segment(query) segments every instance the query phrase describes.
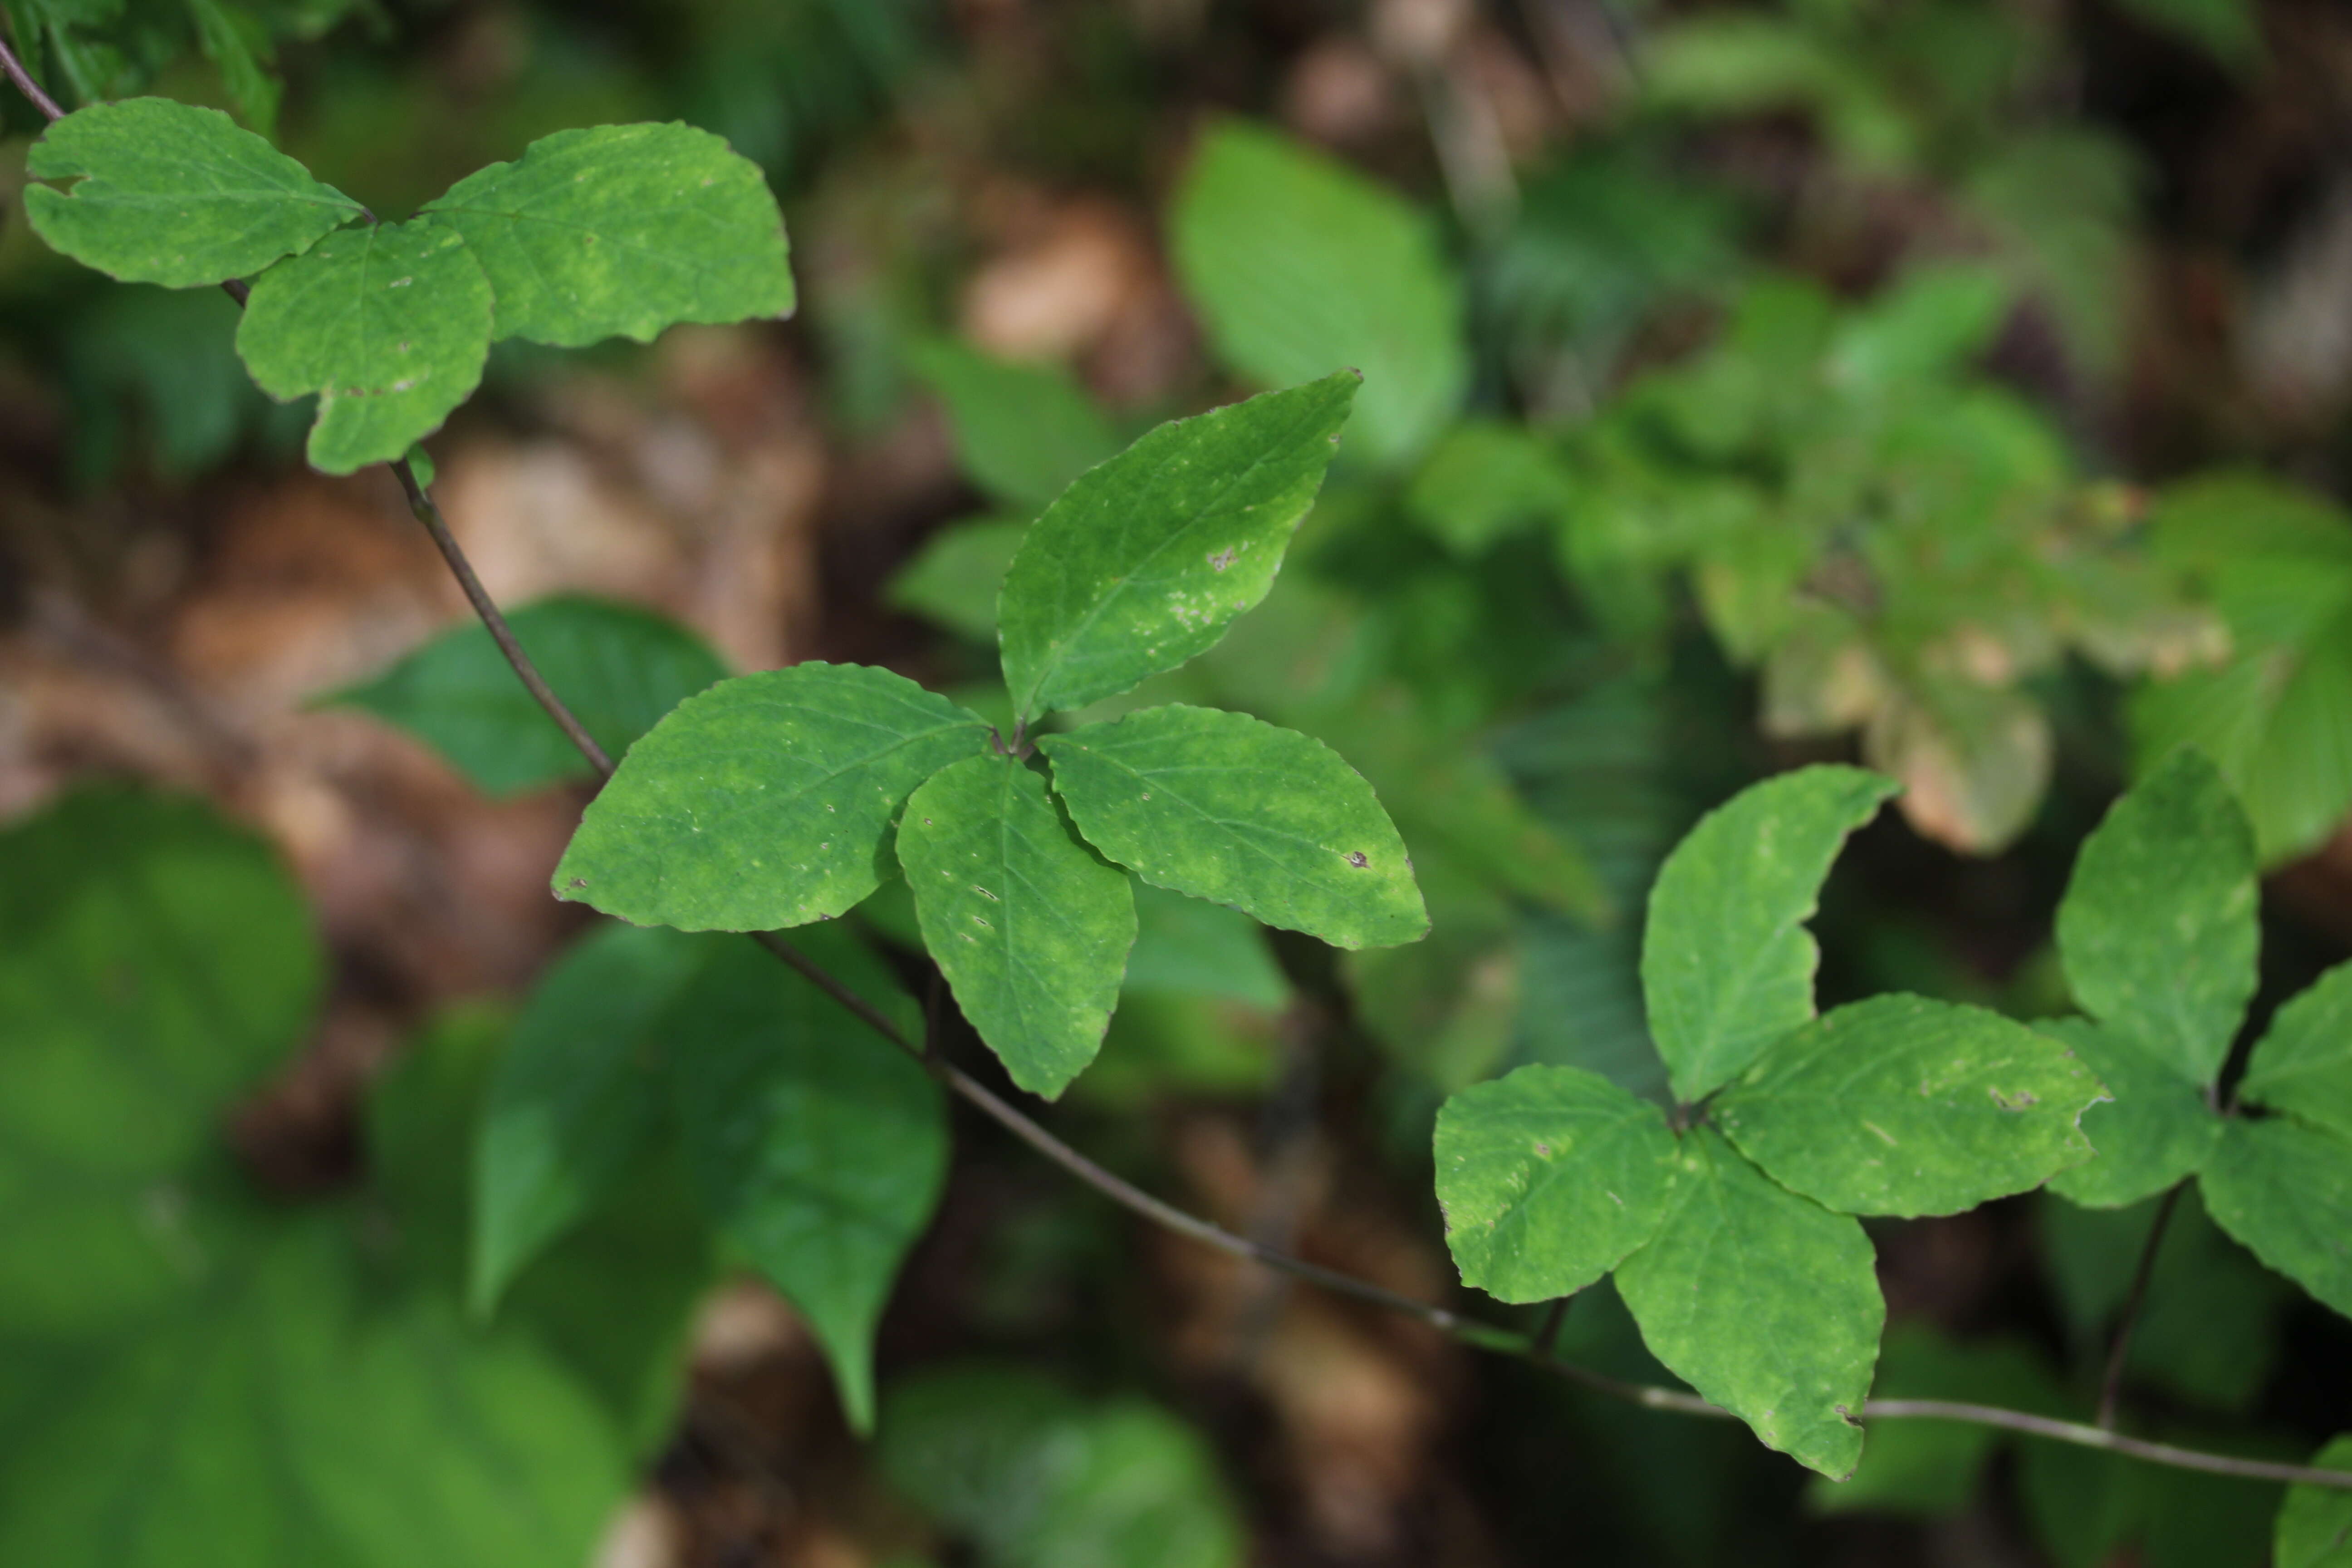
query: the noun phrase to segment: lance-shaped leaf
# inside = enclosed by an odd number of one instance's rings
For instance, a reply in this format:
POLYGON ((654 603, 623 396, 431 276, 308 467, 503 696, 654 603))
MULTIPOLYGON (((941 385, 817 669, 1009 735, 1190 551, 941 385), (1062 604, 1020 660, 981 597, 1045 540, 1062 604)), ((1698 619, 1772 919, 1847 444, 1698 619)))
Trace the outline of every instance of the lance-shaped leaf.
POLYGON ((491 1081, 476 1135, 469 1296, 476 1311, 487 1313, 513 1276, 551 1242, 578 1224, 608 1195, 656 1131, 660 1115, 661 1018, 708 951, 706 943, 667 931, 611 925, 590 935, 548 973, 518 1020, 491 1081))
MULTIPOLYGON (((670 1069, 689 1167, 711 1215, 732 1241, 800 1309, 825 1352, 851 1424, 862 1432, 872 1424, 872 1336, 898 1266, 931 1215, 944 1180, 947 1153, 945 1109, 936 1086, 919 1066, 808 983, 747 943, 721 943, 668 1016, 665 1027, 692 1046, 671 1056, 670 1069)), ((912 1034, 920 1025, 877 961, 843 930, 832 927, 799 934, 793 942, 860 995, 887 1007, 912 1034)))
POLYGON ((1154 428, 1118 456, 1082 474, 1030 529, 1007 574, 1000 600, 999 632, 1005 677, 1021 720, 1123 692, 1151 675, 1175 668, 1217 644, 1233 620, 1265 599, 1291 537, 1315 498, 1360 384, 1354 373, 1344 373, 1154 428))
POLYGON ((789 314, 795 299, 781 213, 759 169, 717 136, 680 123, 610 126, 561 132, 531 143, 520 159, 478 170, 425 207, 460 231, 488 275, 497 298, 497 335, 560 346, 583 346, 617 334, 646 342, 674 322, 719 323, 789 314))
POLYGON ((1451 1251, 1465 1282, 1508 1302, 1532 1302, 1569 1295, 1592 1283, 1652 1237, 1664 1218, 1679 1163, 1677 1146, 1658 1108, 1589 1071, 1533 1064, 1455 1095, 1439 1110, 1434 1135, 1436 1189, 1451 1251))
MULTIPOLYGON (((508 795, 591 773, 584 759, 518 680, 487 629, 472 617, 415 650, 375 679, 336 694, 331 700, 359 707, 413 733, 438 752, 486 794, 508 795)), ((643 608, 577 595, 559 595, 522 606, 509 616, 513 633, 556 692, 610 755, 618 756, 677 703, 724 679, 727 670, 708 646, 688 630, 643 608)))
POLYGON ((2091 1105, 2080 1125, 2096 1153, 2091 1160, 2055 1173, 2049 1188, 2073 1203, 2091 1208, 2122 1208, 2160 1193, 2200 1169, 2222 1131, 2223 1121, 2210 1103, 2203 1087, 2184 1078, 2168 1060, 2152 1055, 2119 1030, 2081 1017, 2037 1021, 2032 1027, 2066 1044, 2106 1089, 2110 1100, 2091 1105))
POLYGON ((2235 1117, 2230 1121, 2200 1180, 2210 1216, 2271 1268, 2288 1277, 2339 1313, 2352 1318, 2352 1142, 2288 1116, 2254 1120, 2235 1117))
POLYGON ((1137 927, 1127 874, 1105 863, 1073 834, 1039 774, 1012 758, 982 754, 940 771, 910 797, 898 837, 898 851, 912 890, 926 946, 940 964, 963 1013, 1024 1089, 1053 1099, 1094 1059, 1102 1043, 1137 927))
POLYGON ((1701 820, 1667 858, 1651 892, 1640 964, 1650 1028, 1679 1100, 1694 1102, 1743 1071, 1773 1041, 1812 1018, 1818 949, 1802 922, 1811 917, 1832 862, 1850 832, 1868 820, 1898 786, 1881 776, 1847 767, 1816 765, 1755 784, 1701 820))
POLYGON ((370 463, 397 460, 465 400, 478 384, 490 342, 491 288, 457 232, 431 219, 396 225, 373 225, 329 236, 305 253, 278 263, 255 282, 236 338, 239 353, 258 385, 282 402, 317 393, 320 411, 307 447, 310 464, 327 473, 346 474, 370 463))
POLYGON ((1667 1216, 1655 1237, 1619 1267, 1617 1287, 1654 1355, 1706 1397, 1745 1420, 1766 1445, 1836 1480, 1852 1473, 1861 1456, 1864 1433, 1855 1419, 1869 1392, 1885 1311, 1870 1242, 1855 1218, 1835 1215, 1768 1180, 1711 1130, 1702 1128, 1682 1140, 1681 1169, 1667 1216))
POLYGON ((1178 704, 1152 709, 1039 741, 1055 765, 1055 786, 1087 842, 1155 885, 1235 907, 1269 925, 1301 931, 1343 948, 1386 946, 1418 940, 1429 922, 1402 842, 1366 781, 1319 741, 1239 714, 1178 704))
POLYGON ((52 247, 119 279, 187 289, 251 276, 281 258, 305 251, 325 236, 362 215, 360 204, 311 178, 304 167, 218 110, 146 97, 82 109, 52 124, 27 154, 26 172, 34 180, 78 180, 68 190, 30 184, 23 195, 32 226, 52 247))
POLYGON ((1840 1213, 1914 1216, 1953 1213, 2040 1184, 2056 1171, 2086 1161, 2094 1151, 2078 1126, 2084 1110, 2105 1092, 2063 1043, 1985 1010, 1891 994, 1842 1007, 1801 1026, 1768 1048, 1751 1069, 1714 1101, 1712 1120, 1739 1149, 1781 1184, 1840 1213))
POLYGON ((2290 1114, 2352 1142, 2352 963, 2327 971, 2316 983, 2281 1006, 2253 1053, 2237 1092, 2239 1100, 2290 1114))
POLYGON ((2081 850, 2057 919, 2057 940, 2071 988, 2084 1011, 2118 1028, 2190 1082, 2210 1084, 2220 1068, 2256 985, 2257 927, 2256 861, 2252 831, 2227 784, 2201 753, 2183 749, 2119 799, 2081 850))
MULTIPOLYGON (((2352 1568, 2352 1490, 2305 1485, 2289 1489, 2276 1519, 2273 1546, 2273 1568, 2352 1568)), ((2352 1436, 2338 1436, 2310 1460, 2312 1467, 2339 1470, 2352 1469, 2352 1436)))
POLYGON ((623 920, 688 930, 754 931, 793 926, 840 915, 871 893, 891 870, 888 834, 907 798, 931 773, 987 746, 988 728, 977 716, 893 673, 867 667, 809 663, 728 680, 681 704, 635 744, 587 811, 552 879, 557 897, 586 902, 623 920))

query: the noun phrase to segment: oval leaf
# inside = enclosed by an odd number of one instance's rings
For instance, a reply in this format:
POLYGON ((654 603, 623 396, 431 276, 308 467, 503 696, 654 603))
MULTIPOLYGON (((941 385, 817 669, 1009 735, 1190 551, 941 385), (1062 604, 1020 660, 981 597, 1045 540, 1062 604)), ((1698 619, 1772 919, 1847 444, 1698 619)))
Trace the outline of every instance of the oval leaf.
POLYGON ((1290 539, 1316 497, 1360 379, 1345 372, 1157 428, 1076 479, 1029 530, 1006 574, 998 610, 1004 674, 1021 720, 1116 695, 1215 646, 1234 619, 1265 599, 1290 539))
MULTIPOLYGON (((946 1112, 936 1085, 912 1058, 886 1042, 835 1002, 749 943, 722 943, 664 1021, 665 1030, 694 1046, 671 1057, 670 1070, 688 1162, 709 1210, 730 1239, 801 1311, 824 1348, 851 1425, 863 1433, 873 1421, 873 1333, 899 1264, 930 1217, 944 1183, 947 1159, 946 1112)), ((794 943, 866 998, 910 1013, 878 961, 836 927, 800 934, 794 943)))
POLYGON ((866 667, 808 663, 728 680, 681 704, 635 744, 591 805, 553 877, 554 892, 630 921, 694 930, 754 931, 787 927, 838 916, 873 892, 890 868, 887 839, 906 799, 926 777, 986 746, 988 729, 977 716, 893 673, 866 667))
POLYGON ((1832 1213, 1768 1180, 1716 1133, 1703 1127, 1683 1140, 1680 1173, 1666 1218, 1654 1239, 1629 1258, 1617 1271, 1618 1289, 1654 1355, 1707 1399, 1744 1419, 1762 1442, 1835 1480, 1851 1474, 1861 1458, 1864 1433, 1855 1419, 1869 1392, 1885 1313, 1871 1244, 1855 1218, 1832 1213))
POLYGON ((1752 786, 1701 820, 1669 856, 1651 892, 1640 964, 1650 1028, 1679 1100, 1695 1102, 1748 1068, 1770 1043, 1814 1017, 1813 983, 1819 951, 1802 923, 1813 914, 1822 884, 1848 834, 1870 819, 1898 786, 1880 776, 1845 766, 1803 768, 1752 786))
POLYGON ((1507 1302, 1532 1302, 1570 1295, 1597 1280, 1652 1237, 1664 1217, 1679 1163, 1677 1146, 1659 1110, 1596 1075, 1575 1068, 1533 1065, 1454 1095, 1438 1112, 1434 1138, 1437 1196, 1445 1218, 1447 1243, 1465 1282, 1507 1302))
POLYGON ((953 340, 940 340, 916 345, 909 355, 915 371, 948 405, 959 460, 965 473, 997 502, 1033 514, 1045 510, 1082 472, 1112 456, 1121 445, 1108 421, 1072 378, 1058 367, 999 361, 953 340))
POLYGON ((2352 1142, 2285 1116, 2262 1120, 2231 1119, 2200 1180, 2210 1216, 2271 1268, 2288 1277, 2340 1314, 2352 1318, 2352 1142))
POLYGON ((1039 741, 1055 767, 1055 785, 1088 843, 1153 884, 1238 908, 1266 924, 1305 931, 1343 948, 1395 945, 1425 935, 1429 921, 1402 843, 1369 784, 1328 747, 1309 737, 1236 713, 1171 704, 1039 741))
POLYGON ((965 760, 937 773, 909 799, 897 840, 926 942, 966 1016, 1023 1089, 1052 1099, 1092 1061, 1101 1047, 1136 931, 1136 914, 1127 876, 1080 843, 1052 800, 1043 776, 1013 759, 984 755, 965 760))
POLYGON ((253 275, 283 257, 299 254, 363 213, 360 204, 311 178, 302 165, 218 111, 152 97, 84 108, 52 124, 27 153, 26 174, 36 180, 77 180, 68 190, 30 184, 23 195, 31 225, 52 247, 119 279, 179 288, 201 287, 253 275))
POLYGON ((1772 1045, 1740 1082, 1716 1099, 1711 1117, 1736 1146, 1780 1183, 1837 1212, 1909 1216, 1948 1214, 2038 1185, 2056 1171, 2089 1159, 2094 1150, 2078 1125, 2084 1110, 2105 1091, 2061 1042, 1982 1009, 1892 994, 1835 1009, 1772 1045))
POLYGON ((317 393, 320 411, 307 447, 310 464, 325 472, 345 475, 371 463, 394 461, 440 425, 478 386, 488 349, 491 311, 490 287, 457 232, 428 219, 396 225, 375 225, 330 236, 306 253, 278 263, 255 282, 237 331, 236 347, 257 384, 281 402, 317 393))
POLYGON ((673 322, 720 323, 790 314, 795 300, 782 216, 760 170, 717 136, 680 123, 610 126, 562 132, 532 142, 520 159, 480 169, 425 206, 463 235, 496 291, 498 339, 519 337, 554 346, 583 346, 617 334, 646 342, 673 322))
POLYGON ((2201 1086, 2214 1081, 2255 988, 2259 938, 2255 851, 2251 829, 2224 780, 2201 753, 2183 749, 2119 799, 2084 845, 2057 917, 2056 936, 2070 986, 2084 1011, 2117 1027, 2189 1082, 2201 1086))

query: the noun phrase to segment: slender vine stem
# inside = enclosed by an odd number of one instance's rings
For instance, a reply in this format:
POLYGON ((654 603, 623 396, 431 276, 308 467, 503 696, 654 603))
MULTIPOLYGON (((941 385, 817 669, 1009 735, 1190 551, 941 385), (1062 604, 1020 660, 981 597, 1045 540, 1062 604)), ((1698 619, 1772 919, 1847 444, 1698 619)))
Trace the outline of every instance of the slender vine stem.
POLYGON ((45 91, 32 77, 4 40, 0 40, 0 70, 47 120, 53 122, 64 117, 64 111, 45 91))
POLYGON ((2183 1181, 2168 1191, 2155 1215, 2131 1281, 2105 1364, 2095 1419, 2097 1428, 2112 1431, 2115 1424, 2129 1351, 2138 1318, 2152 1279, 2156 1260, 2176 1207, 2187 1183, 2183 1181))
MULTIPOLYGON (((1550 1346, 1563 1302, 1535 1337, 1505 1330, 1233 1233, 1147 1193, 1079 1152, 937 1052, 909 1038, 889 1017, 774 931, 751 932, 754 940, 888 1041, 915 1057, 943 1086, 1093 1190, 1173 1234, 1427 1324, 1469 1346, 1525 1361, 1588 1388, 1649 1409, 1727 1420, 1731 1414, 1693 1393, 1622 1381, 1559 1359, 1550 1346)), ((2352 1490, 2352 1472, 2217 1455, 2123 1436, 2106 1427, 2111 1415, 2104 1399, 2101 1426, 2072 1423, 2004 1408, 1939 1400, 1877 1399, 1864 1402, 1860 1419, 1933 1419, 1976 1424, 2122 1455, 2163 1466, 2249 1479, 2352 1490)), ((483 585, 428 493, 404 458, 389 464, 417 519, 425 526, 474 610, 524 688, 602 777, 611 777, 615 765, 540 673, 483 585)), ((0 71, 53 122, 65 113, 36 83, 5 41, 0 39, 0 71)), ((2166 1215, 2159 1215, 2112 1361, 2119 1364, 2166 1215)), ((234 279, 221 286, 242 306, 248 289, 234 279)))

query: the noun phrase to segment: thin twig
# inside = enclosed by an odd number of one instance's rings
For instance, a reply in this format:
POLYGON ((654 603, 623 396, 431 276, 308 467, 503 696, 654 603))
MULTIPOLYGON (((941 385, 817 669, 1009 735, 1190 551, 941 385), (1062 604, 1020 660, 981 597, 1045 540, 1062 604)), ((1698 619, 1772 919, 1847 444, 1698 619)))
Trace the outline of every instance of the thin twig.
MULTIPOLYGON (((1095 1191, 1174 1234, 1428 1324, 1470 1346, 1529 1362, 1591 1389, 1647 1408, 1711 1418, 1729 1418, 1729 1414, 1696 1394, 1661 1386, 1624 1382, 1560 1360, 1543 1343, 1230 1233, 1145 1192, 1083 1155, 943 1058, 927 1053, 882 1012, 773 932, 753 932, 755 940, 887 1040, 917 1058, 947 1088, 1095 1191)), ((1868 1400, 1860 1413, 1863 1419, 1938 1419, 1979 1424, 2122 1455, 2158 1465, 2246 1479, 2352 1490, 2352 1472, 2231 1458, 2122 1436, 2110 1430, 1999 1408, 1941 1400, 1868 1400)), ((420 522, 426 527, 463 591, 525 689, 602 775, 610 777, 614 763, 538 673, 406 461, 390 464, 420 522)), ((53 121, 63 116, 0 42, 0 69, 53 121)), ((242 305, 247 289, 233 279, 222 286, 242 305)))
POLYGON ((2117 1454, 2162 1466, 2253 1480, 2352 1490, 2352 1472, 2214 1454, 2129 1436, 2099 1427, 1993 1406, 1930 1399, 1875 1399, 1865 1402, 1861 1413, 1864 1419, 1937 1419, 1985 1426, 2117 1454))
POLYGON ((2154 1217, 2126 1299, 2105 1365, 2095 1420, 2098 1429, 2113 1430, 2130 1346, 2161 1245, 2186 1182, 2175 1184, 2166 1194, 2154 1217))
POLYGON ((0 69, 47 120, 53 122, 64 118, 65 112, 37 82, 5 41, 0 41, 0 69))
POLYGON ((408 461, 404 458, 389 465, 406 496, 410 510, 427 531, 474 610, 526 689, 601 776, 609 778, 615 769, 612 759, 552 690, 521 647, 503 616, 480 582, 426 489, 419 484, 408 461))

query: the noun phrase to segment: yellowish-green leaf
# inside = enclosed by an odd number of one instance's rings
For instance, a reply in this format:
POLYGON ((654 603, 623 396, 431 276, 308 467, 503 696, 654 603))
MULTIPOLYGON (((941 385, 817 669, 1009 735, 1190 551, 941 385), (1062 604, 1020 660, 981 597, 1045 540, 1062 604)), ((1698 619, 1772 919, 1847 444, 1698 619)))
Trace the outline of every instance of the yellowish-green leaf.
POLYGON ((888 837, 907 797, 930 774, 986 747, 989 731, 978 717, 887 670, 814 662, 727 680, 678 706, 633 747, 584 816, 552 879, 556 894, 634 922, 698 930, 757 931, 837 917, 869 895, 893 869, 888 837))
POLYGON ((280 402, 318 394, 320 412, 307 447, 312 466, 336 475, 401 458, 468 397, 479 383, 490 340, 492 300, 490 286, 457 232, 428 218, 404 224, 367 226, 329 236, 305 253, 278 263, 255 282, 237 334, 237 350, 258 384, 280 402))
POLYGON ((119 279, 188 289, 250 276, 284 257, 299 254, 362 213, 359 203, 310 178, 305 168, 219 111, 152 97, 83 108, 51 125, 27 154, 26 172, 36 181, 77 181, 67 190, 36 184, 25 191, 26 210, 35 228, 52 247, 119 279))
POLYGON ((1781 1184, 1838 1212, 1911 1216, 1953 1213, 2034 1186, 2093 1153, 2078 1125, 2084 1109, 2105 1092, 2061 1042, 1984 1010, 1897 994, 1851 1003, 1801 1026, 1768 1048, 1746 1075, 1715 1100, 1711 1119, 1739 1149, 1781 1184))
POLYGON ((898 835, 898 852, 914 896, 926 945, 941 968, 962 1011, 1022 1089, 1055 1099, 1099 1051, 1137 930, 1129 878, 1078 840, 1048 793, 1045 778, 1016 759, 982 754, 943 769, 913 793, 898 835))
POLYGON ((582 346, 617 335, 646 342, 674 322, 719 323, 790 314, 796 301, 782 216, 760 169, 715 135, 680 123, 606 126, 561 132, 532 142, 515 162, 493 164, 464 179, 425 207, 463 235, 497 294, 496 335, 559 346, 582 346))
POLYGON ((1439 1110, 1434 1137, 1437 1197, 1445 1217, 1447 1243, 1465 1282, 1508 1302, 1533 1302, 1572 1294, 1595 1281, 1651 1238, 1664 1217, 1680 1162, 1676 1146, 1659 1109, 1591 1072, 1533 1064, 1455 1095, 1439 1110))
POLYGON ((1617 1287, 1653 1354, 1707 1399, 1744 1419, 1762 1442, 1834 1480, 1852 1474, 1863 1452, 1863 1431, 1856 1418, 1870 1389, 1885 1312, 1871 1244, 1856 1219, 1832 1213, 1768 1180, 1716 1133, 1703 1127, 1682 1140, 1680 1173, 1666 1219, 1655 1237, 1618 1268, 1617 1287))

